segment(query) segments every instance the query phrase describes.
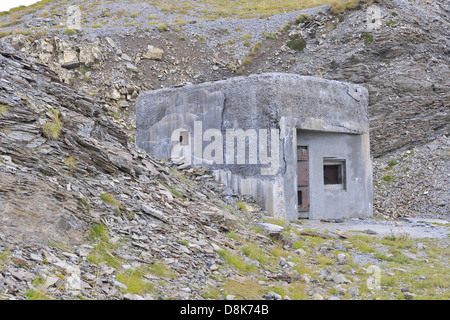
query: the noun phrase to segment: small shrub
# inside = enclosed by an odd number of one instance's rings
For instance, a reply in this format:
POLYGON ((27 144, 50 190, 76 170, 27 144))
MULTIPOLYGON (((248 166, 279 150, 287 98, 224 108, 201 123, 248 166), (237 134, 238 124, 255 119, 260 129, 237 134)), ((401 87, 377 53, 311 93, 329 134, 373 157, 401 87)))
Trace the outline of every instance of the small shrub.
POLYGON ((117 208, 121 207, 120 206, 119 202, 114 198, 114 196, 108 193, 103 193, 105 194, 101 194, 100 197, 105 203, 113 206, 117 208))
POLYGON ((44 136, 45 135, 47 139, 54 140, 55 140, 59 138, 61 135, 61 127, 57 124, 53 122, 48 122, 43 125, 44 136))
POLYGON ((369 33, 364 33, 363 32, 362 37, 364 40, 364 44, 369 44, 373 42, 373 35, 369 33))
POLYGON ((242 60, 242 64, 243 66, 247 66, 251 64, 252 63, 252 59, 250 58, 245 58, 242 60))
POLYGON ((304 38, 299 34, 294 34, 296 35, 291 36, 291 38, 286 44, 288 47, 292 49, 300 52, 304 50, 306 46, 306 42, 304 38))
POLYGON ((300 16, 295 19, 294 23, 297 24, 303 23, 307 21, 309 18, 309 16, 305 14, 301 14, 300 16))
POLYGON ((228 233, 227 233, 226 237, 232 239, 236 240, 237 241, 241 241, 241 237, 240 236, 236 234, 237 233, 233 231, 228 233))
POLYGON ((248 212, 248 208, 247 207, 244 203, 240 202, 236 202, 236 205, 241 209, 246 212, 248 212))
POLYGON ((391 19, 387 21, 386 20, 386 25, 389 27, 394 27, 396 23, 397 22, 391 19))
POLYGON ((66 158, 64 162, 67 167, 72 171, 75 170, 76 165, 76 161, 72 156, 68 156, 70 157, 66 158))
POLYGON ((260 41, 258 42, 254 45, 252 49, 254 51, 252 52, 259 50, 261 46, 262 43, 260 41))
POLYGON ((161 24, 158 26, 158 30, 162 32, 163 31, 167 31, 168 28, 167 25, 163 24, 161 24))
POLYGON ((391 182, 394 178, 394 176, 390 174, 388 174, 382 177, 383 182, 384 181, 387 182, 391 182))
POLYGON ((66 35, 71 36, 76 34, 77 32, 77 31, 72 29, 66 28, 64 32, 66 35))
POLYGON ((392 167, 398 164, 398 163, 395 159, 391 159, 388 163, 388 166, 392 167))
POLYGON ((338 68, 338 65, 336 61, 334 60, 332 60, 330 64, 330 69, 334 70, 338 68))
POLYGON ((79 202, 81 204, 89 211, 90 210, 90 206, 87 200, 85 199, 80 199, 79 202))
POLYGON ((287 23, 279 30, 283 33, 287 31, 291 28, 291 25, 288 23, 287 23))
POLYGON ((98 223, 94 223, 91 227, 90 231, 89 232, 89 239, 92 241, 99 240, 104 242, 108 242, 109 240, 108 235, 108 231, 105 225, 103 224, 98 223))

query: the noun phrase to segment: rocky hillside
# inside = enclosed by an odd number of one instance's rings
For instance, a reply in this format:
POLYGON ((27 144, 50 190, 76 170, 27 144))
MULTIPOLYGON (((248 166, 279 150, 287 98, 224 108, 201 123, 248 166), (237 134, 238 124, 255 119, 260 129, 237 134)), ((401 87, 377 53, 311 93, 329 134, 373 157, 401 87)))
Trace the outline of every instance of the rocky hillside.
MULTIPOLYGON (((250 298, 287 299, 448 297, 448 279, 436 277, 434 270, 448 270, 448 242, 418 241, 393 234, 390 239, 379 239, 356 233, 340 234, 312 231, 300 225, 270 220, 248 199, 242 199, 214 182, 204 170, 177 171, 155 160, 134 146, 134 102, 140 91, 150 89, 269 71, 291 72, 359 83, 370 89, 370 101, 372 149, 375 159, 375 207, 377 216, 393 219, 402 216, 435 217, 448 220, 449 116, 449 10, 447 1, 413 1, 393 0, 374 2, 381 8, 380 25, 367 31, 368 16, 365 3, 349 8, 328 5, 287 12, 256 9, 257 17, 239 16, 239 10, 222 13, 212 7, 179 8, 138 1, 130 3, 70 1, 44 1, 32 9, 15 10, 1 15, 0 76, 0 298, 13 299, 119 299, 250 298), (381 291, 366 289, 367 267, 372 264, 380 265, 385 276, 381 291), (67 29, 67 6, 78 3, 83 13, 82 30, 67 29)), ((430 223, 429 228, 446 228, 430 223)))

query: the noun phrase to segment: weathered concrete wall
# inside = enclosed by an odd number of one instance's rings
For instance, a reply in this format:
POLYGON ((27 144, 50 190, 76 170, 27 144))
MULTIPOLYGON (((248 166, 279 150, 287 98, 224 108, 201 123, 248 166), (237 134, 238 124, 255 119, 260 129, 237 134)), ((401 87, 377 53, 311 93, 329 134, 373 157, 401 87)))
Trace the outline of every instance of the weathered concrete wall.
POLYGON ((309 215, 310 219, 315 219, 349 217, 367 217, 373 215, 372 182, 372 168, 370 156, 370 149, 368 134, 360 135, 338 133, 340 134, 299 130, 297 137, 298 145, 308 146, 309 154, 310 192, 310 210, 309 215), (325 189, 323 171, 324 158, 332 158, 345 160, 346 170, 345 189, 325 189))
MULTIPOLYGON (((145 92, 138 97, 136 104, 136 141, 137 145, 160 159, 168 159, 171 155, 171 149, 177 146, 176 134, 171 141, 172 132, 180 128, 189 132, 189 147, 180 148, 176 155, 191 159, 193 164, 209 166, 215 173, 218 179, 240 193, 252 195, 269 213, 280 218, 292 220, 297 219, 296 153, 296 128, 329 132, 360 134, 369 133, 367 112, 368 94, 365 88, 351 84, 292 74, 270 73, 197 84, 145 92), (234 157, 230 157, 230 151, 238 151, 239 145, 228 150, 224 139, 219 155, 223 161, 208 162, 202 161, 203 151, 217 139, 208 136, 206 140, 201 139, 208 129, 217 129, 225 137, 228 130, 256 130, 257 141, 249 140, 245 142, 246 157, 244 163, 239 164, 237 155, 231 152, 234 157), (280 154, 276 161, 269 163, 261 161, 261 130, 267 130, 270 142, 278 141, 276 145, 270 145, 269 153, 273 156, 275 151, 280 154), (252 142, 259 143, 255 149, 251 149, 252 142), (200 135, 201 142, 193 145, 200 135), (274 129, 279 136, 271 135, 274 129), (249 158, 254 156, 254 163, 249 158), (201 124, 200 130, 198 124, 200 120, 201 124), (276 165, 275 170, 269 170, 276 165)), ((217 150, 213 153, 217 156, 217 150)))

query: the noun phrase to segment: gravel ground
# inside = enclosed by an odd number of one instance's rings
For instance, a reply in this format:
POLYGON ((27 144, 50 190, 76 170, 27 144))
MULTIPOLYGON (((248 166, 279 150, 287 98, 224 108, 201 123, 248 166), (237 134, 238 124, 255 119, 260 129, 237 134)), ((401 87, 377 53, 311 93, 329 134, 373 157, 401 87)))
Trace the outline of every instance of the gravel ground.
POLYGON ((374 180, 375 194, 374 203, 375 213, 384 216, 401 217, 403 216, 450 220, 449 208, 450 174, 450 140, 445 134, 431 142, 408 150, 400 150, 382 157, 374 159, 374 180))

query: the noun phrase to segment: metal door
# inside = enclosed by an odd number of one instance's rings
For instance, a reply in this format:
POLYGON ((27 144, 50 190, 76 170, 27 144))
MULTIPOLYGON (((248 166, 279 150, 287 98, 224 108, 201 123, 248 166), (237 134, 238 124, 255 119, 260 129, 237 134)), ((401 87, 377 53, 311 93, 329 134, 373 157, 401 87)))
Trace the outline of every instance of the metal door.
POLYGON ((307 146, 297 146, 297 166, 298 188, 297 192, 298 200, 298 209, 300 218, 308 218, 309 208, 310 210, 309 191, 309 154, 307 146))

